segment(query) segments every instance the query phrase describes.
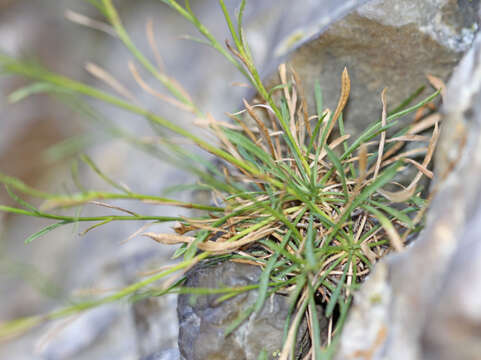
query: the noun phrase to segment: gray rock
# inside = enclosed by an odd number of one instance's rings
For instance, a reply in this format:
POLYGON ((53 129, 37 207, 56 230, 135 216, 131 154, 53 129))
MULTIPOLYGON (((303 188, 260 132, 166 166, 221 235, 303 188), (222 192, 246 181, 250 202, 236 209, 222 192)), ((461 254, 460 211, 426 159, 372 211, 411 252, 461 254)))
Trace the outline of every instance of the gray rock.
POLYGON ((179 360, 180 358, 180 354, 178 349, 176 348, 172 348, 174 349, 168 349, 157 352, 156 352, 145 357, 142 357, 141 360, 179 360))
POLYGON ((425 360, 445 360, 452 359, 467 360, 478 359, 481 353, 481 335, 479 331, 481 324, 481 283, 480 279, 481 269, 481 243, 478 238, 481 233, 481 207, 477 206, 477 211, 466 224, 464 234, 460 234, 462 239, 449 265, 449 271, 445 278, 443 283, 432 303, 432 310, 428 312, 426 322, 421 334, 421 351, 425 360))
MULTIPOLYGON (((212 295, 204 296, 180 295, 178 300, 179 334, 179 348, 183 359, 190 360, 225 360, 257 359, 261 351, 265 350, 271 359, 282 346, 283 330, 288 310, 288 305, 287 297, 276 294, 267 299, 265 304, 259 313, 252 315, 230 335, 224 337, 224 332, 242 311, 255 303, 257 296, 257 291, 250 291, 236 296, 228 301, 216 304, 218 296, 212 295)), ((251 265, 228 262, 223 262, 218 264, 198 267, 189 272, 185 286, 190 287, 203 287, 210 288, 243 286, 257 282, 261 272, 259 268, 251 265)), ((306 324, 300 328, 299 341, 306 335, 306 324)), ((326 326, 326 321, 321 325, 326 326)))
POLYGON ((102 337, 113 323, 118 319, 120 311, 118 305, 111 305, 95 309, 82 315, 70 324, 62 331, 60 331, 47 342, 45 347, 40 352, 41 357, 47 360, 59 360, 70 359, 86 349, 92 346, 95 342, 102 341, 102 337))
POLYGON ((176 312, 172 311, 175 307, 177 303, 177 296, 173 295, 167 295, 167 296, 148 298, 139 301, 133 304, 132 309, 136 333, 138 353, 140 357, 147 357, 151 354, 158 354, 162 350, 176 347, 177 341, 178 326, 176 312))
POLYGON ((377 265, 374 272, 357 295, 342 336, 337 359, 389 359, 393 360, 448 359, 479 360, 481 337, 479 331, 481 324, 481 287, 479 231, 481 224, 481 183, 479 177, 481 173, 481 35, 478 35, 471 49, 457 68, 449 84, 444 109, 443 137, 437 151, 436 175, 437 179, 434 188, 437 192, 429 210, 426 227, 415 244, 401 254, 389 257, 377 265))
MULTIPOLYGON (((356 134, 380 117, 380 93, 384 87, 388 87, 387 97, 389 109, 393 109, 422 85, 427 84, 425 75, 430 74, 446 80, 464 52, 470 46, 480 22, 476 16, 480 1, 424 0, 406 0, 402 1, 388 0, 375 0, 367 3, 331 26, 316 39, 309 41, 291 55, 290 62, 299 74, 305 89, 311 109, 315 110, 313 92, 315 81, 319 80, 323 91, 324 103, 332 109, 336 106, 340 91, 340 74, 346 65, 351 75, 351 95, 346 111, 346 133, 356 134)), ((431 93, 430 89, 425 91, 424 95, 431 93)))

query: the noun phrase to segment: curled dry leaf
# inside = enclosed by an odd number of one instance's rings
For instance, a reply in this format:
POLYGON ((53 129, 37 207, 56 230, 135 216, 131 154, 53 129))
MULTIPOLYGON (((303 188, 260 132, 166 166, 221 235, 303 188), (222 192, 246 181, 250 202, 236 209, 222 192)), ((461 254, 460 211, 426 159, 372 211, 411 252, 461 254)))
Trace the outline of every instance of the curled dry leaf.
POLYGON ((150 238, 157 242, 158 242, 163 244, 172 245, 183 243, 190 243, 194 241, 196 239, 193 237, 185 236, 172 234, 168 234, 154 233, 150 232, 148 233, 143 233, 142 235, 150 238))

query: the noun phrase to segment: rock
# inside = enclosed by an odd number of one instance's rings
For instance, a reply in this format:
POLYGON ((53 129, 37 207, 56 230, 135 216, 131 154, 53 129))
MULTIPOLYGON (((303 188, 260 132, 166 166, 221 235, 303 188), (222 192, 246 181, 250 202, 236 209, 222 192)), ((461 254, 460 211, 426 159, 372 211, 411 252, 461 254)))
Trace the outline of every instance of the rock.
POLYGON ((481 324, 481 287, 481 274, 479 270, 481 254, 479 235, 481 222, 481 33, 476 39, 471 50, 467 53, 450 80, 443 110, 444 116, 441 142, 437 150, 435 196, 428 211, 426 227, 413 245, 401 254, 390 256, 376 266, 375 271, 355 297, 355 301, 341 338, 337 359, 389 359, 393 360, 448 359, 479 360, 481 337, 479 331, 481 324))
MULTIPOLYGON (((236 296, 219 304, 214 303, 219 296, 213 295, 204 296, 180 295, 178 300, 179 334, 179 347, 182 358, 186 360, 225 360, 255 360, 264 349, 271 359, 282 347, 283 331, 288 310, 288 305, 287 297, 276 294, 267 299, 265 305, 259 313, 253 314, 229 336, 225 337, 223 333, 242 311, 255 303, 257 296, 257 291, 250 291, 236 296)), ((188 273, 185 286, 208 288, 245 286, 257 282, 261 272, 259 268, 251 265, 228 262, 198 267, 188 273)), ((306 323, 300 328, 299 341, 306 335, 306 323)), ((321 328, 326 327, 328 321, 324 321, 321 328)))
MULTIPOLYGON (((340 74, 346 65, 351 75, 351 95, 346 111, 346 133, 358 134, 368 125, 380 117, 380 93, 384 87, 388 87, 388 109, 393 109, 421 86, 427 84, 425 75, 430 74, 446 80, 462 56, 463 52, 468 49, 479 26, 479 20, 476 16, 480 1, 426 0, 406 0, 402 1, 386 0, 375 0, 363 5, 341 20, 333 24, 317 38, 306 43, 291 55, 290 62, 301 78, 312 114, 314 110, 314 82, 319 80, 323 91, 324 103, 332 109, 336 106, 340 92, 340 74)), ((433 92, 429 87, 424 92, 424 96, 433 92)))
MULTIPOLYGON (((173 295, 167 295, 167 296, 147 298, 134 303, 132 307, 137 341, 137 352, 139 356, 146 359, 150 356, 154 359, 163 359, 159 354, 165 349, 171 349, 175 347, 177 343, 177 339, 178 327, 176 314, 174 310, 177 303, 177 296, 173 295), (148 354, 158 354, 154 357, 148 354)), ((171 359, 168 356, 164 359, 171 359)))
POLYGON ((176 348, 172 348, 174 349, 168 349, 157 352, 156 352, 145 357, 142 357, 141 360, 179 360, 180 358, 180 354, 178 349, 176 348))
POLYGON ((47 333, 45 339, 40 339, 39 344, 41 348, 40 353, 42 358, 50 360, 59 360, 70 359, 77 355, 81 352, 90 347, 97 341, 102 341, 102 338, 111 325, 118 319, 120 311, 118 305, 111 305, 95 309, 82 315, 66 326, 60 326, 47 333), (45 341, 45 346, 40 345, 45 341))
POLYGON ((449 265, 449 270, 438 293, 436 300, 432 302, 433 308, 427 315, 426 323, 421 336, 421 351, 425 360, 446 360, 450 359, 469 360, 478 359, 481 352, 481 335, 479 331, 481 324, 481 283, 480 279, 481 269, 481 243, 478 238, 481 231, 481 209, 478 205, 477 211, 466 224, 466 230, 462 236, 461 242, 449 265))

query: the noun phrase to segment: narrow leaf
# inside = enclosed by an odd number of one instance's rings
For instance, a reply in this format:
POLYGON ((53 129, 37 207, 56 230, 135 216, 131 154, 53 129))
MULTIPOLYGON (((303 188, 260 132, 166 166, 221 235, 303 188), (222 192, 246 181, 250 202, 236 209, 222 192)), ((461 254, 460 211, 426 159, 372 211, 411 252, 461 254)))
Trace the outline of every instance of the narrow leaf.
POLYGON ((25 244, 31 243, 33 241, 38 238, 55 229, 63 225, 70 223, 70 221, 60 221, 62 222, 55 223, 50 225, 31 235, 26 239, 25 240, 25 244))

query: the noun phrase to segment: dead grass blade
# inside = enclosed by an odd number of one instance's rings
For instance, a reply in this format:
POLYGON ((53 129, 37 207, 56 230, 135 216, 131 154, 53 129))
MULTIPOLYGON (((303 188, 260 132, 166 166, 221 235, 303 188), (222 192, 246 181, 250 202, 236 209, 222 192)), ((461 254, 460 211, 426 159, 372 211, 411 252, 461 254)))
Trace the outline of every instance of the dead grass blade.
POLYGON ((146 223, 133 233, 127 238, 120 242, 121 246, 129 241, 142 233, 148 228, 154 225, 156 223, 146 223))
POLYGON ((366 178, 367 174, 367 168, 368 154, 367 147, 365 144, 361 144, 359 150, 358 162, 359 164, 359 176, 357 180, 357 185, 359 188, 366 178))
POLYGON ((265 125, 262 120, 258 117, 254 110, 248 103, 244 98, 243 102, 246 109, 251 117, 256 123, 260 132, 261 132, 269 147, 270 152, 273 158, 276 158, 276 153, 268 131, 265 125))
POLYGON ((335 111, 329 128, 328 129, 325 139, 326 143, 329 136, 332 131, 337 120, 346 106, 350 93, 350 86, 351 88, 350 80, 348 72, 347 67, 345 67, 342 73, 341 82, 341 94, 335 111))
POLYGON ((142 235, 150 238, 159 243, 168 245, 172 245, 184 243, 191 244, 195 239, 194 237, 186 236, 172 234, 168 234, 154 233, 150 232, 148 233, 142 233, 142 235))
POLYGON ((431 84, 436 90, 440 90, 440 93, 443 100, 445 99, 446 95, 446 84, 439 78, 429 74, 426 75, 426 76, 428 80, 431 84))
POLYGON ((107 24, 88 17, 84 15, 71 10, 66 10, 64 14, 65 18, 70 21, 77 24, 93 29, 101 31, 113 37, 117 38, 117 34, 113 27, 107 24))
POLYGON ((282 351, 279 357, 279 360, 287 360, 292 350, 294 342, 296 338, 297 333, 296 332, 297 328, 297 324, 300 323, 302 317, 305 315, 303 311, 299 311, 299 307, 303 307, 303 303, 308 301, 308 289, 305 287, 298 303, 298 310, 295 317, 292 322, 291 326, 290 326, 286 340, 283 346, 282 351))
POLYGON ((85 65, 85 69, 93 76, 102 81, 112 88, 112 89, 125 98, 137 104, 139 103, 138 101, 132 93, 112 75, 102 68, 94 63, 89 62, 85 65))
POLYGON ((190 106, 186 105, 172 97, 165 95, 155 90, 148 85, 142 78, 138 72, 133 62, 129 61, 128 66, 129 70, 137 83, 142 89, 151 95, 156 97, 161 100, 174 106, 175 107, 187 112, 195 113, 194 109, 190 106))
POLYGON ((429 170, 421 164, 414 160, 409 158, 404 159, 405 162, 408 162, 412 164, 427 177, 430 179, 434 178, 433 177, 433 172, 429 170))
POLYGON ((127 209, 116 206, 98 201, 88 201, 87 204, 91 204, 95 205, 112 209, 118 210, 122 212, 126 213, 133 216, 137 216, 139 215, 127 209))
MULTIPOLYGON (((290 69, 293 75, 296 84, 296 88, 298 89, 301 102, 301 107, 304 124, 305 127, 309 136, 312 136, 312 133, 309 121, 308 111, 306 98, 305 95, 301 80, 298 75, 294 68, 291 65, 290 69)), ((303 143, 304 138, 301 142, 303 143)))
POLYGON ((149 19, 146 24, 146 33, 149 44, 150 47, 153 53, 156 60, 157 65, 159 72, 163 72, 164 70, 164 64, 162 58, 158 49, 156 40, 155 39, 155 33, 153 27, 153 20, 149 19))
MULTIPOLYGON (((383 131, 380 136, 381 136, 378 149, 378 154, 377 161, 375 167, 373 178, 374 179, 376 178, 379 172, 379 170, 381 166, 382 159, 386 137, 386 133, 387 132, 383 131)), ((386 126, 387 111, 386 98, 386 90, 388 89, 384 88, 381 94, 382 108, 382 112, 381 125, 382 127, 386 126)))
POLYGON ((386 190, 380 189, 376 191, 393 203, 401 203, 406 201, 414 195, 415 191, 415 186, 412 186, 397 192, 391 192, 386 190))
POLYGON ((391 192, 384 190, 378 189, 378 192, 389 200, 393 202, 398 203, 406 201, 413 195, 414 195, 416 186, 420 179, 423 174, 424 174, 432 179, 433 174, 427 168, 432 158, 439 136, 439 127, 437 122, 435 122, 434 127, 433 134, 430 141, 425 157, 422 164, 419 164, 413 160, 407 159, 409 158, 404 158, 404 161, 407 161, 413 164, 418 168, 418 172, 410 184, 407 188, 399 192, 391 192))

